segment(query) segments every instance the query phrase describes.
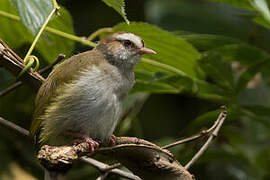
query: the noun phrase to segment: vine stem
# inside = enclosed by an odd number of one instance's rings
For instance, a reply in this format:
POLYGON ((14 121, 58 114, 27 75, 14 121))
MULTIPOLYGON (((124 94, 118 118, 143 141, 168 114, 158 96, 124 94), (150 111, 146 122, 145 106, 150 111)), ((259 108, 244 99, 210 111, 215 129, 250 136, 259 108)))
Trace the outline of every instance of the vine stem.
POLYGON ((112 32, 113 30, 113 28, 107 27, 108 28, 103 28, 99 29, 90 35, 87 39, 87 40, 92 41, 93 40, 99 35, 106 32, 112 32))
POLYGON ((49 15, 39 31, 29 49, 24 59, 24 62, 26 62, 26 61, 31 54, 36 44, 45 28, 51 18, 56 11, 58 9, 54 7, 54 8, 49 15))
POLYGON ((91 47, 95 47, 96 45, 97 44, 88 40, 84 37, 79 37, 75 35, 70 34, 56 29, 50 27, 46 27, 45 29, 46 31, 51 33, 74 41, 79 42, 83 44, 91 47))

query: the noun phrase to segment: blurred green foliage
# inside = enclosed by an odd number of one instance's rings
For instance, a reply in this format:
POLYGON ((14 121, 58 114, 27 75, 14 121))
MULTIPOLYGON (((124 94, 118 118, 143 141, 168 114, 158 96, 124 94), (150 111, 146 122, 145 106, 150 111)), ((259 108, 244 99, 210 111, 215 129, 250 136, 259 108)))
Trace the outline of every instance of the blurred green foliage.
MULTIPOLYGON (((114 31, 129 31, 138 34, 145 40, 146 45, 159 53, 154 56, 145 56, 135 70, 137 82, 125 104, 126 109, 135 103, 134 111, 121 121, 115 133, 117 135, 134 136, 152 141, 160 145, 165 145, 178 139, 195 133, 204 128, 210 127, 217 117, 219 112, 218 107, 224 104, 228 106, 228 117, 217 140, 190 170, 197 179, 231 179, 244 180, 248 179, 265 180, 270 178, 270 93, 269 89, 270 71, 270 51, 269 47, 270 35, 268 15, 269 11, 264 0, 243 1, 215 0, 208 1, 204 0, 173 0, 169 2, 163 0, 131 1, 116 1, 104 1, 107 5, 116 7, 110 8, 101 1, 63 0, 57 2, 61 5, 60 16, 54 16, 48 26, 64 32, 87 37, 93 32, 104 27, 112 27, 114 31), (133 22, 129 25, 122 23, 121 16, 133 22), (135 110, 144 103, 143 107, 139 113, 135 110), (120 15, 116 14, 114 8, 120 15)), ((18 1, 12 0, 17 9, 13 7, 9 0, 0 0, 0 37, 16 52, 23 58, 34 37, 31 31, 35 33, 42 22, 34 25, 35 19, 31 19, 27 24, 24 18, 29 10, 18 5, 18 1), (4 16, 2 11, 21 16, 23 22, 4 16)), ((8 172, 13 173, 8 164, 16 162, 27 172, 42 180, 42 171, 34 157, 31 142, 17 133, 0 126, 0 151, 4 156, 0 164, 0 177, 8 172)), ((34 106, 34 91, 24 86, 0 98, 0 116, 28 129, 34 106)), ((45 31, 33 53, 38 56, 43 67, 52 62, 60 52, 68 56, 89 49, 89 47, 49 32, 45 31)), ((172 148, 171 150, 182 164, 186 164, 206 140, 202 139, 197 141, 172 148)), ((69 174, 70 179, 94 179, 98 173, 93 168, 78 162, 69 174)), ((7 72, 0 67, 0 92, 16 80, 7 72)), ((107 157, 96 157, 104 161, 112 163, 111 159, 107 157)), ((108 179, 120 179, 112 175, 108 179)), ((40 3, 39 8, 44 4, 40 3)))

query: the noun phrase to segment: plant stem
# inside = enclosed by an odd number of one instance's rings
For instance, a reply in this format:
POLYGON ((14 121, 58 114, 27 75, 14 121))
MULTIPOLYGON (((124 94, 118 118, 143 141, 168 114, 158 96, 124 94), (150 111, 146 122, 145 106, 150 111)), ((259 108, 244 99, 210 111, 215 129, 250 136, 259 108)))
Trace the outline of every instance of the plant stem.
POLYGON ((169 65, 164 64, 157 61, 152 60, 147 58, 142 58, 141 61, 145 63, 150 64, 154 66, 159 67, 168 71, 172 72, 176 74, 178 74, 182 76, 188 77, 189 76, 185 73, 181 71, 180 70, 173 67, 169 65))
POLYGON ((97 37, 99 35, 106 32, 112 32, 113 30, 113 28, 109 28, 111 27, 107 28, 103 28, 99 29, 90 35, 87 39, 87 40, 91 41, 97 37))
POLYGON ((56 8, 54 8, 49 15, 39 31, 29 49, 24 59, 24 63, 31 54, 37 42, 45 28, 51 18, 55 12, 56 10, 56 8))
POLYGON ((0 15, 11 19, 19 21, 20 19, 18 16, 11 14, 7 12, 3 11, 0 10, 0 15))
MULTIPOLYGON (((74 41, 79 42, 83 44, 91 47, 95 47, 96 45, 96 43, 90 41, 83 37, 79 37, 62 31, 47 26, 46 28, 45 26, 45 29, 46 31, 51 33, 65 38, 70 39, 74 41)), ((20 21, 20 18, 17 16, 4 11, 1 11, 0 9, 0 15, 10 19, 20 21)))
POLYGON ((79 42, 83 44, 91 47, 95 47, 96 45, 96 43, 90 41, 83 37, 78 37, 78 36, 67 33, 64 32, 50 27, 46 27, 45 29, 46 31, 51 33, 74 41, 79 42))

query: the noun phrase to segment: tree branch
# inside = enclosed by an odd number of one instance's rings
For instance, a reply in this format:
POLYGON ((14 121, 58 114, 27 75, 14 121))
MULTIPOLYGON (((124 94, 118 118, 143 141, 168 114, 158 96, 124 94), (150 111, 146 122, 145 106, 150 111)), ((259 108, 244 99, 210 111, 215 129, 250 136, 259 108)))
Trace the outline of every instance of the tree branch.
MULTIPOLYGON (((207 130, 203 130, 199 133, 191 136, 187 138, 182 139, 178 141, 172 143, 164 146, 162 148, 166 149, 182 144, 193 141, 200 138, 207 136, 215 130, 219 123, 219 119, 217 119, 213 125, 208 129, 207 130)), ((221 109, 224 110, 225 107, 223 106, 222 105, 221 109)), ((223 112, 221 114, 225 112, 221 111, 223 112)))
POLYGON ((0 124, 1 124, 11 129, 16 131, 25 136, 29 136, 29 131, 9 121, 4 119, 5 118, 0 117, 0 124))
MULTIPOLYGON (((63 54, 59 54, 57 58, 52 64, 47 66, 39 71, 40 74, 43 74, 52 70, 53 67, 60 62, 65 58, 65 55, 63 54)), ((22 85, 22 81, 17 81, 17 82, 11 85, 2 91, 0 93, 0 97, 1 97, 9 93, 10 92, 11 92, 22 85)))
MULTIPOLYGON (((24 67, 24 65, 22 59, 15 53, 0 39, 0 66, 3 66, 17 77, 21 71, 24 67)), ((32 70, 31 70, 28 72, 23 74, 21 78, 20 79, 24 82, 26 83, 36 91, 38 91, 39 88, 44 80, 44 78, 37 72, 32 72, 32 70)))
POLYGON ((86 157, 81 157, 80 159, 84 162, 91 165, 97 169, 101 172, 101 176, 98 177, 99 180, 101 180, 103 179, 110 173, 116 174, 122 177, 133 180, 140 180, 142 179, 137 176, 132 174, 133 173, 126 172, 122 170, 118 169, 115 169, 119 166, 108 166, 108 165, 98 161, 92 158, 86 157))
POLYGON ((227 111, 224 105, 222 108, 222 111, 219 116, 216 122, 217 122, 217 125, 213 130, 211 134, 206 142, 201 148, 194 156, 185 166, 185 170, 186 169, 188 170, 194 163, 206 150, 209 146, 213 139, 217 137, 218 133, 218 132, 220 129, 223 123, 227 116, 227 111))

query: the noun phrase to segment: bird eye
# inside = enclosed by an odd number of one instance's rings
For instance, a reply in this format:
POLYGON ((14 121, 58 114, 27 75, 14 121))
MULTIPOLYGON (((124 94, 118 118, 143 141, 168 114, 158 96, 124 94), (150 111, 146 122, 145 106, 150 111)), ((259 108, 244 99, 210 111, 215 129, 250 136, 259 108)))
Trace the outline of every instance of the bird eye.
POLYGON ((132 44, 133 43, 129 40, 124 40, 123 42, 124 46, 131 46, 132 44))

